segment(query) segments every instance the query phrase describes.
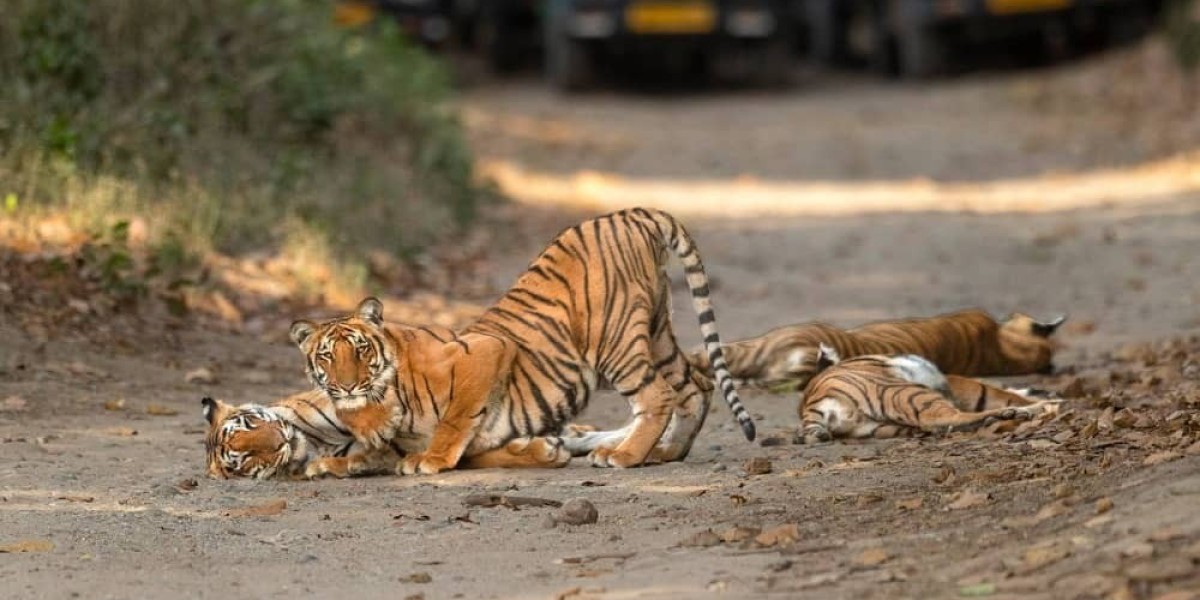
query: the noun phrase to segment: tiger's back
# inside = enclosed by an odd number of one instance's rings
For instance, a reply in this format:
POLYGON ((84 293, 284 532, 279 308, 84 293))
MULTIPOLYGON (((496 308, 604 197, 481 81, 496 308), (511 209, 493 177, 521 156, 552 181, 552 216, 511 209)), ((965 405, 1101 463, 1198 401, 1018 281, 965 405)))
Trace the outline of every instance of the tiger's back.
MULTIPOLYGON (((769 389, 781 386, 802 388, 812 374, 806 367, 822 343, 831 346, 843 359, 872 354, 885 355, 915 354, 932 361, 943 373, 970 376, 992 376, 1042 373, 1051 370, 1055 345, 1050 337, 1064 319, 1041 323, 1019 312, 1000 324, 982 310, 966 310, 932 317, 881 321, 846 330, 818 322, 779 327, 757 337, 728 344, 724 347, 730 370, 734 378, 747 384, 769 389)), ((688 358, 699 368, 708 368, 703 354, 696 353, 688 358)))

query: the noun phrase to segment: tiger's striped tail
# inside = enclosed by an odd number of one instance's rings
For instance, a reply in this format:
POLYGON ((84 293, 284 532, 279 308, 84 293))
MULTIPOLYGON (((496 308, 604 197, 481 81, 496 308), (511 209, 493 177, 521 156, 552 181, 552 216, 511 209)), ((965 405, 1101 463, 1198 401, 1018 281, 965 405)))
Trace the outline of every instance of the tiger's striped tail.
POLYGON ((635 213, 655 223, 663 240, 683 263, 687 282, 692 298, 707 355, 718 386, 723 397, 740 426, 747 440, 752 441, 756 438, 756 429, 753 419, 743 405, 740 399, 723 353, 713 308, 710 300, 709 279, 695 243, 683 226, 672 216, 662 211, 638 208, 635 213))

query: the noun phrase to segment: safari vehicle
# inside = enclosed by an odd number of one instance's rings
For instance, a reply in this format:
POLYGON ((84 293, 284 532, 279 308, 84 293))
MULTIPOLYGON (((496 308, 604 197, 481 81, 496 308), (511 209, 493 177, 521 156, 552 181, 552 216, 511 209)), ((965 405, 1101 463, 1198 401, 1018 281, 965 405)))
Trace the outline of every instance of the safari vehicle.
POLYGON ((458 27, 497 72, 508 71, 541 52, 549 81, 564 91, 586 87, 593 79, 596 65, 605 58, 637 57, 658 62, 693 64, 699 62, 734 70, 750 71, 761 82, 783 83, 792 64, 788 51, 796 23, 786 10, 797 0, 457 0, 455 10, 458 27))
MULTIPOLYGON (((802 21, 812 58, 823 64, 845 63, 856 57, 864 60, 876 70, 917 78, 942 74, 950 66, 955 50, 976 43, 1001 40, 1027 40, 1051 35, 1070 40, 1099 36, 1110 40, 1133 37, 1148 28, 1160 2, 1156 0, 797 0, 803 3, 802 21)), ((1022 42, 1015 50, 1030 50, 1029 42, 1022 42)))
POLYGON ((383 16, 393 19, 406 35, 428 47, 439 47, 447 43, 451 35, 451 0, 336 0, 334 6, 334 20, 339 26, 354 27, 363 25, 383 16))
POLYGON ((795 23, 789 16, 790 0, 546 0, 542 29, 546 72, 550 83, 563 90, 575 90, 585 87, 591 82, 597 61, 607 57, 637 56, 658 60, 674 58, 701 63, 718 69, 739 71, 767 84, 784 84, 791 69, 791 42, 795 23))

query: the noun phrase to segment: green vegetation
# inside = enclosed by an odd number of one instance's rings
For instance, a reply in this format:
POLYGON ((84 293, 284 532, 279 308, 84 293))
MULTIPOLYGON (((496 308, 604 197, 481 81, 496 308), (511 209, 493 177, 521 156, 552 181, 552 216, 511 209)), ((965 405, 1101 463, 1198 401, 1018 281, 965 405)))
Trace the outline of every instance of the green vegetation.
MULTIPOLYGON (((363 273, 352 266, 370 249, 408 255, 470 221, 477 205, 469 155, 456 118, 446 107, 449 77, 438 62, 407 42, 388 22, 358 32, 336 29, 331 22, 331 3, 289 0, 10 0, 0 23, 0 70, 6 90, 0 97, 0 196, 5 198, 0 220, 65 213, 73 227, 91 232, 103 247, 135 216, 149 224, 146 244, 158 263, 181 264, 211 251, 230 253, 300 250, 350 267, 343 272, 363 273)), ((127 268, 109 252, 115 278, 127 268)))
POLYGON ((1189 94, 1194 92, 1197 69, 1200 65, 1200 4, 1195 0, 1169 0, 1165 13, 1165 37, 1175 59, 1188 78, 1189 94))

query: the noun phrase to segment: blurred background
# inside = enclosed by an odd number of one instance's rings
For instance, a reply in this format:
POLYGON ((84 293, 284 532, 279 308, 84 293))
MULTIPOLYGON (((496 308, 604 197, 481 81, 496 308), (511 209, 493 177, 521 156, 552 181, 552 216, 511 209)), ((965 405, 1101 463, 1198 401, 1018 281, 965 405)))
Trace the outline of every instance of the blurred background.
POLYGON ((11 0, 0 28, 0 70, 8 83, 0 116, 0 275, 6 315, 35 333, 88 324, 131 307, 268 332, 269 322, 312 306, 347 307, 368 291, 417 304, 410 317, 457 324, 499 293, 558 227, 594 213, 640 204, 670 209, 714 241, 703 244, 737 304, 735 333, 750 335, 754 327, 819 318, 845 323, 979 305, 1001 312, 1020 308, 1060 313, 1078 305, 1125 336, 1149 313, 1163 332, 1200 323, 1187 247, 1196 232, 1198 118, 1195 75, 1200 56, 1200 8, 1191 0, 196 0, 166 5, 148 0, 11 0))
MULTIPOLYGON (((762 597, 914 597, 1195 598, 1200 532, 1195 513, 1200 443, 1200 160, 1200 0, 173 0, 4 0, 0 29, 0 488, 0 578, 22 596, 142 597, 346 595, 365 597, 762 597), (980 307, 999 317, 1018 310, 1045 319, 1066 313, 1054 375, 1019 381, 1061 392, 1071 403, 1055 422, 951 440, 809 447, 746 444, 730 419, 713 415, 688 462, 606 474, 586 468, 319 483, 205 481, 200 397, 263 403, 310 387, 287 331, 290 320, 338 315, 370 293, 383 297, 387 320, 461 327, 497 298, 561 228, 600 213, 637 205, 668 209, 688 227, 704 257, 723 341, 745 339, 775 326, 818 320, 839 326, 980 307), (543 529, 541 512, 464 508, 458 494, 511 492, 523 495, 594 498, 602 516, 596 527, 543 529), (773 528, 785 522, 800 538, 788 550, 682 547, 734 525, 773 528), (743 478, 744 460, 774 460, 773 474, 743 478), (362 561, 367 546, 394 549, 386 561, 362 561)), ((796 427, 795 395, 745 393, 765 441, 790 439, 796 427)), ((677 265, 674 328, 685 349, 700 341, 677 265)), ((628 417, 624 402, 596 401, 582 422, 603 425, 628 417)))

